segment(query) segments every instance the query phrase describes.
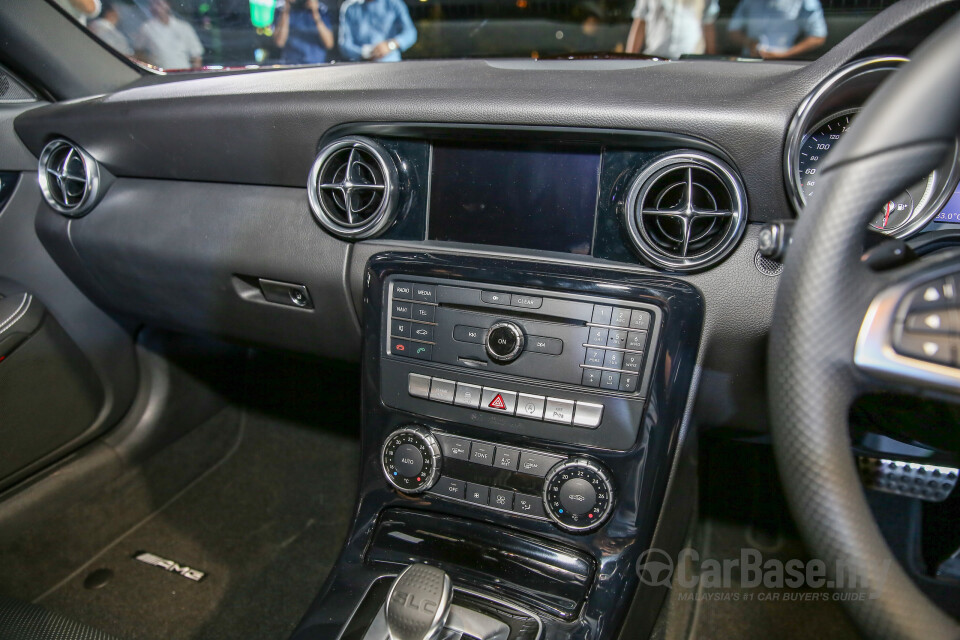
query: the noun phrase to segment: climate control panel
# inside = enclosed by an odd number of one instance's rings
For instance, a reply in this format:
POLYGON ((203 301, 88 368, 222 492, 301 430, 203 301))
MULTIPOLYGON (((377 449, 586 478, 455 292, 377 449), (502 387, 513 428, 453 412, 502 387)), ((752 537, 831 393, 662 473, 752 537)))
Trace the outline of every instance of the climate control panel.
POLYGON ((599 462, 583 457, 568 458, 541 451, 523 449, 491 442, 469 439, 415 425, 408 425, 394 431, 386 438, 382 450, 382 467, 385 477, 392 486, 404 493, 426 493, 444 499, 539 520, 549 520, 562 529, 573 532, 586 532, 601 527, 614 508, 614 488, 609 473, 599 462))

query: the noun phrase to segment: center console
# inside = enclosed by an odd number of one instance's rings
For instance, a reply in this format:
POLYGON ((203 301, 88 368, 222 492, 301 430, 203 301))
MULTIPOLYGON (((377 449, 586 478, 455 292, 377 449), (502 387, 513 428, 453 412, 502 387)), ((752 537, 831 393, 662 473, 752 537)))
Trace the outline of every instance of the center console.
POLYGON ((656 305, 601 296, 438 278, 389 276, 386 283, 380 386, 381 399, 389 406, 404 411, 554 441, 619 450, 629 449, 636 440, 654 362, 648 354, 656 350, 662 323, 662 312, 656 305))
POLYGON ((396 579, 413 565, 427 565, 449 578, 456 620, 482 618, 511 638, 610 638, 617 632, 638 586, 635 562, 652 541, 678 441, 698 350, 703 317, 703 300, 694 286, 668 278, 586 268, 581 265, 431 254, 390 253, 373 256, 368 265, 364 291, 363 444, 360 496, 355 522, 336 568, 294 637, 299 638, 361 638, 379 634, 390 602, 396 617, 404 612, 392 594, 411 578, 396 579))

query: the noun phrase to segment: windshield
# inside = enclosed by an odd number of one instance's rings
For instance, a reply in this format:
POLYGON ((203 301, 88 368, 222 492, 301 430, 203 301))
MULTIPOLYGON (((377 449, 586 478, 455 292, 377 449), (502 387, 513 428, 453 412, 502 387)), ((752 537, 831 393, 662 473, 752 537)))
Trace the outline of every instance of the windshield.
POLYGON ((109 46, 138 63, 166 71, 209 68, 320 64, 338 62, 388 62, 410 59, 490 57, 537 58, 650 56, 673 59, 701 56, 766 59, 814 59, 892 2, 857 0, 52 0, 109 46))

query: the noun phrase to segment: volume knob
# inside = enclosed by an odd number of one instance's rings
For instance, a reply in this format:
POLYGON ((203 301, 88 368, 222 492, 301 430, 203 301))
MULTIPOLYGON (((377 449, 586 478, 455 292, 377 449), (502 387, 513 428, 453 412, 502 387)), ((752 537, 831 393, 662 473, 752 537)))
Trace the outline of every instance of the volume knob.
POLYGON ((389 483, 402 492, 414 494, 429 490, 439 477, 442 459, 441 449, 436 437, 427 429, 413 424, 396 430, 387 437, 383 445, 381 459, 383 472, 389 483))
POLYGON ((598 463, 585 458, 574 458, 558 463, 548 471, 544 485, 543 498, 547 514, 557 525, 568 531, 583 532, 595 529, 602 525, 612 512, 614 501, 613 483, 604 467, 598 463))
POLYGON ((524 347, 524 335, 522 330, 516 323, 508 321, 499 321, 490 326, 487 335, 485 347, 487 353, 495 362, 508 363, 518 358, 524 347))

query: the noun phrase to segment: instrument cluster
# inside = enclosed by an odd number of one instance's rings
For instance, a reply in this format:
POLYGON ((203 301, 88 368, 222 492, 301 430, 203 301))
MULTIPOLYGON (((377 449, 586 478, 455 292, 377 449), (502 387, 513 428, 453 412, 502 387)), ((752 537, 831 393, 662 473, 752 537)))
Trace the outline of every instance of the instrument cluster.
MULTIPOLYGON (((826 80, 803 101, 789 129, 785 151, 785 165, 786 178, 792 200, 798 215, 818 190, 821 169, 832 148, 840 142, 866 101, 882 82, 908 60, 900 57, 874 57, 851 63, 826 80)), ((906 238, 919 232, 938 216, 955 194, 960 174, 956 146, 954 153, 932 172, 902 192, 885 194, 870 225, 873 230, 898 238, 906 238)))

